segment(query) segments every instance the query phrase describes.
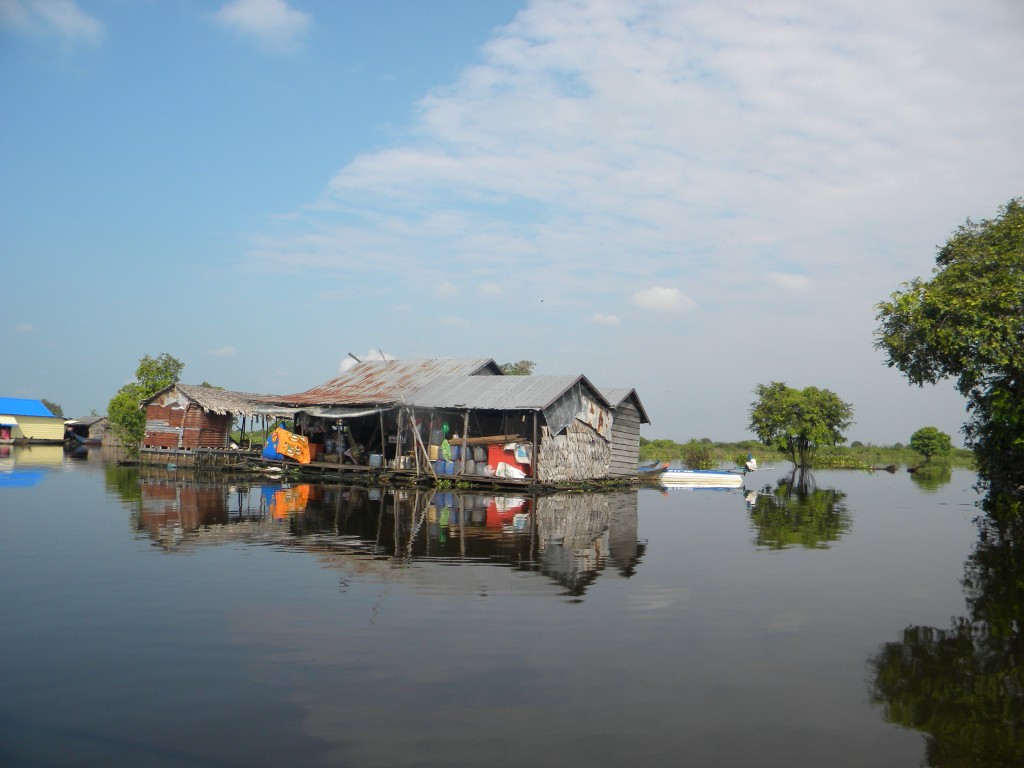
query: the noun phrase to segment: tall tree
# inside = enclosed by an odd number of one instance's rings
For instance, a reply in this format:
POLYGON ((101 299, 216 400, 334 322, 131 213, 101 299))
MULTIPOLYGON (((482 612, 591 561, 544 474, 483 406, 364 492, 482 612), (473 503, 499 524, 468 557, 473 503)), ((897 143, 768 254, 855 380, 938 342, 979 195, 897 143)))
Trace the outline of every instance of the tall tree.
POLYGON ((141 407, 142 402, 161 390, 178 382, 184 364, 167 353, 162 353, 156 358, 147 355, 140 359, 136 372, 136 380, 121 387, 108 404, 108 422, 112 431, 119 439, 122 446, 129 455, 137 455, 145 430, 145 414, 141 407))
POLYGON ((1014 198, 1001 208, 997 218, 962 224, 939 249, 931 280, 913 279, 876 307, 879 322, 874 345, 886 354, 886 364, 901 371, 911 383, 921 386, 950 378, 967 401, 970 418, 963 428, 967 445, 975 450, 983 476, 1001 486, 1019 485, 1024 473, 1024 198, 1014 198))
POLYGON ((810 386, 800 391, 790 387, 783 382, 772 382, 767 385, 758 385, 755 389, 756 401, 751 405, 749 427, 763 443, 770 445, 787 454, 797 467, 810 467, 817 447, 824 445, 837 445, 845 440, 842 432, 852 424, 853 408, 829 390, 810 386))

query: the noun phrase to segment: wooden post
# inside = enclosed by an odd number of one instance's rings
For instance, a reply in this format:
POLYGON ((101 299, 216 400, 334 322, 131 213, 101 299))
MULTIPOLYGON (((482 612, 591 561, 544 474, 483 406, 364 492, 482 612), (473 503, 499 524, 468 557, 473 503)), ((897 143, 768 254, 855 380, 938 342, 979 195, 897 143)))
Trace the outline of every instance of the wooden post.
POLYGON ((469 410, 467 409, 464 413, 461 456, 462 456, 462 467, 459 473, 460 475, 465 473, 465 468, 467 459, 466 455, 468 448, 468 437, 469 415, 469 410))
POLYGON ((539 451, 537 421, 537 411, 533 411, 532 438, 532 454, 531 459, 533 482, 539 482, 539 451))

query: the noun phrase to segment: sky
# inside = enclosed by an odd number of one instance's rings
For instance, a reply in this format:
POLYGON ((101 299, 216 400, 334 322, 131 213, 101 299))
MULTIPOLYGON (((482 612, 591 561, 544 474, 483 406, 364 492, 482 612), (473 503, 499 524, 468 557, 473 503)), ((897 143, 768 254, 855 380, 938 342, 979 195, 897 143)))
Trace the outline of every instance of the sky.
POLYGON ((949 384, 912 388, 875 347, 876 306, 909 279, 930 276, 937 250, 964 220, 993 218, 1005 202, 1024 193, 1024 4, 1016 0, 711 0, 381 0, 375 2, 292 0, 0 0, 0 395, 54 400, 69 417, 100 413, 145 355, 171 354, 186 365, 181 380, 264 394, 302 391, 333 377, 354 356, 530 359, 538 375, 584 375, 598 386, 635 388, 652 422, 641 431, 646 438, 746 440, 755 386, 775 381, 830 389, 854 407, 849 441, 904 444, 920 426, 936 426, 959 441, 965 403, 949 384))

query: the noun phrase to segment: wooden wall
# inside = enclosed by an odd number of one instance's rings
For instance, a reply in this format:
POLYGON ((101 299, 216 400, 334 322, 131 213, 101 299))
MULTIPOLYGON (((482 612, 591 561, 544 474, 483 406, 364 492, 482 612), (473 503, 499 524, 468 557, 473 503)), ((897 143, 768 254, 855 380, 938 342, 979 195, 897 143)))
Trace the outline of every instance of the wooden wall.
POLYGON ((626 400, 613 413, 611 461, 608 472, 608 476, 613 478, 636 477, 639 460, 640 414, 634 403, 626 400))
POLYGON ((62 443, 64 436, 64 419, 60 417, 48 417, 16 415, 17 426, 12 427, 11 435, 12 439, 19 440, 24 439, 35 442, 54 443, 62 443))

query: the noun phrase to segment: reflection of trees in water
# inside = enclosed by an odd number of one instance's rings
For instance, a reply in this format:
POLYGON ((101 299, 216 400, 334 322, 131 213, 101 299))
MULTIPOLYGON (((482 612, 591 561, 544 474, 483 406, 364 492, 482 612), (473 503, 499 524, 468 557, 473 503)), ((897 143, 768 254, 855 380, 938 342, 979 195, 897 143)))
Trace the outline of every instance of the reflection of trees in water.
POLYGON ((940 487, 951 482, 952 474, 950 465, 945 463, 928 463, 916 468, 910 474, 911 479, 921 490, 930 491, 935 491, 940 487))
POLYGON ((884 706, 886 721, 925 732, 927 765, 963 768, 1024 765, 1024 525, 1021 500, 1003 497, 985 501, 988 516, 979 519, 979 541, 965 565, 964 586, 969 616, 953 618, 949 629, 915 626, 906 628, 900 641, 886 644, 869 662, 874 672, 872 700, 884 706))
POLYGON ((835 489, 820 489, 816 487, 811 473, 795 470, 791 475, 778 481, 776 487, 766 486, 751 499, 749 512, 756 534, 756 545, 779 549, 798 545, 807 548, 828 548, 828 542, 836 541, 851 528, 851 518, 844 502, 846 494, 835 489))

